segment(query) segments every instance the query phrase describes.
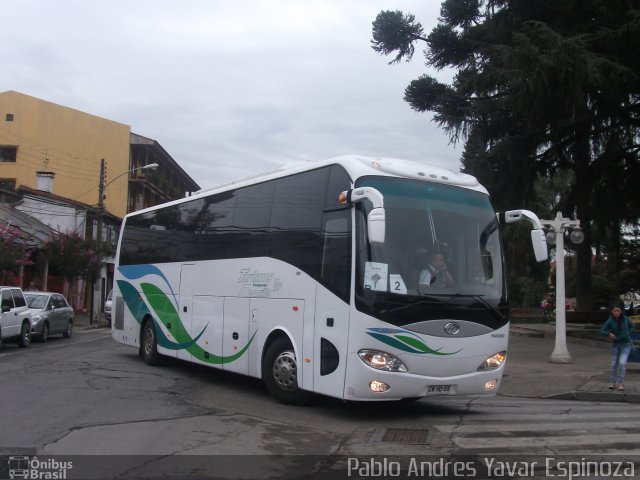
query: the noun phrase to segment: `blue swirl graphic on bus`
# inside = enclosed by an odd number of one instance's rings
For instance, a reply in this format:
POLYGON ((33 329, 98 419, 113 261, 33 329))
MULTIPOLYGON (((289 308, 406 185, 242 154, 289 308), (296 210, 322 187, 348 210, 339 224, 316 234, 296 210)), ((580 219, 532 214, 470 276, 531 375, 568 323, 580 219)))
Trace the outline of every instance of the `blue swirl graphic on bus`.
POLYGON ((419 336, 407 330, 390 328, 369 328, 366 333, 385 344, 405 352, 424 355, 427 354, 440 356, 453 355, 461 351, 463 349, 453 352, 441 352, 442 348, 434 349, 425 344, 419 336))
POLYGON ((147 277, 160 277, 168 287, 174 297, 174 301, 159 287, 153 283, 139 282, 139 288, 124 280, 117 280, 118 287, 127 307, 138 324, 142 325, 146 317, 151 317, 156 326, 155 330, 158 346, 173 350, 187 350, 194 358, 206 363, 220 365, 233 362, 244 355, 248 350, 256 336, 257 330, 240 350, 230 355, 218 355, 208 351, 197 343, 208 327, 208 322, 198 335, 193 339, 181 319, 175 293, 164 274, 156 267, 148 265, 120 267, 119 271, 128 279, 137 280, 147 277), (170 330, 175 342, 165 333, 165 329, 170 330))
POLYGON ((177 343, 170 340, 163 331, 157 318, 152 314, 141 296, 133 285, 123 280, 118 280, 117 283, 123 298, 130 312, 131 312, 137 323, 141 325, 146 316, 150 316, 157 325, 156 332, 158 345, 171 350, 177 350, 186 349, 196 343, 199 338, 203 335, 208 326, 208 323, 199 334, 194 338, 183 342, 177 343))
POLYGON ((178 304, 177 297, 169 281, 160 269, 153 265, 145 264, 140 265, 124 266, 120 266, 119 270, 122 275, 129 280, 138 280, 148 275, 155 275, 160 277, 167 286, 173 298, 176 308, 178 304))

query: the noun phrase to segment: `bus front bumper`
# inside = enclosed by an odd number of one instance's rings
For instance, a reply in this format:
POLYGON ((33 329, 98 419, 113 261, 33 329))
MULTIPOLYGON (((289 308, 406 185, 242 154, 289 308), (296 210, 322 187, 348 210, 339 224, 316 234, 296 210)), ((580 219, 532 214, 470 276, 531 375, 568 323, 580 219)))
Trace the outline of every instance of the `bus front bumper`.
POLYGON ((495 395, 499 389, 505 364, 495 370, 483 371, 473 371, 459 375, 438 377, 419 375, 410 373, 381 371, 370 367, 360 360, 356 353, 350 355, 344 393, 344 400, 367 401, 385 401, 434 396, 488 396, 495 395))

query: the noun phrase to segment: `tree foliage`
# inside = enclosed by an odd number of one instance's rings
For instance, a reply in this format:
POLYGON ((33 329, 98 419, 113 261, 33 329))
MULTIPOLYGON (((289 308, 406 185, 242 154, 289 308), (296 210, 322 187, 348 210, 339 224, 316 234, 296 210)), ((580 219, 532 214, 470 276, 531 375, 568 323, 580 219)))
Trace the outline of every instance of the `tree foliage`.
POLYGON ((0 231, 0 273, 2 281, 6 282, 7 276, 13 276, 17 277, 19 275, 20 267, 33 264, 32 258, 33 252, 33 248, 28 247, 25 241, 20 236, 19 232, 8 226, 0 231))
POLYGON ((51 273, 57 274, 62 276, 69 281, 76 278, 87 278, 93 273, 98 272, 98 258, 93 247, 93 242, 82 238, 75 232, 64 234, 59 234, 49 239, 44 248, 44 251, 49 261, 49 266, 51 273))
POLYGON ((372 48, 378 52, 387 55, 397 50, 398 54, 389 64, 398 63, 404 56, 408 62, 412 57, 414 53, 414 40, 426 40, 423 36, 423 30, 420 24, 415 22, 415 16, 411 14, 404 14, 400 11, 386 11, 380 13, 373 27, 373 33, 372 48))
POLYGON ((424 42, 426 64, 436 69, 452 68, 456 73, 451 84, 446 84, 427 74, 411 82, 405 91, 405 99, 413 110, 433 113, 434 121, 448 133, 453 142, 464 141, 463 168, 480 179, 489 189, 498 208, 532 207, 537 181, 571 173, 573 180, 554 202, 565 215, 577 215, 585 229, 585 243, 578 248, 577 279, 578 307, 590 308, 592 224, 614 257, 620 258, 620 225, 623 221, 636 223, 640 215, 640 166, 638 162, 640 129, 640 0, 570 0, 559 2, 540 0, 447 0, 442 3, 439 23, 425 38, 413 15, 400 12, 381 12, 373 23, 373 48, 382 54, 396 56, 392 62, 411 59, 417 42, 424 42))
POLYGON ((618 277, 620 284, 617 289, 622 292, 640 291, 640 235, 637 226, 634 232, 629 232, 622 241, 620 251, 620 255, 622 266, 618 277))

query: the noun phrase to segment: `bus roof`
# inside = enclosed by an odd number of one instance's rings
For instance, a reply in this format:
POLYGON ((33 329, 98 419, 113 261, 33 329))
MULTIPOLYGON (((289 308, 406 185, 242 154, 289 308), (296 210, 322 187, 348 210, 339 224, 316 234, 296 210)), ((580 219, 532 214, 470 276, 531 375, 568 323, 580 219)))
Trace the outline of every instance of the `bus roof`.
POLYGON ((288 165, 272 171, 234 181, 218 186, 201 190, 188 197, 130 213, 132 215, 154 210, 158 208, 223 192, 319 168, 330 165, 341 165, 354 181, 362 176, 371 175, 410 178, 430 182, 439 183, 466 188, 487 194, 487 190, 482 186, 474 176, 433 165, 393 158, 383 157, 372 157, 356 155, 345 155, 321 161, 301 162, 288 165))

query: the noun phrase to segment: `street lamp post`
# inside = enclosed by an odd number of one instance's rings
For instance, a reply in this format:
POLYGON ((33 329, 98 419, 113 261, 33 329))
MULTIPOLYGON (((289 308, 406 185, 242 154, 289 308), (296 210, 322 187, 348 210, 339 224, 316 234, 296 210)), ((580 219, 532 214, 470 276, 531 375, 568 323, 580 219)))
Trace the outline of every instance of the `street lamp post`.
POLYGON ((556 297, 555 301, 556 309, 556 333, 555 346, 549 361, 553 363, 571 363, 571 357, 567 349, 566 336, 565 286, 564 249, 564 234, 568 231, 572 232, 570 238, 573 243, 578 244, 583 241, 584 235, 580 229, 580 221, 563 218, 561 212, 558 212, 554 220, 540 220, 541 224, 548 227, 547 239, 551 244, 555 239, 556 247, 556 272, 555 276, 556 290, 556 297))
MULTIPOLYGON (((159 165, 155 163, 148 164, 143 166, 130 169, 118 175, 110 181, 105 184, 105 160, 101 158, 100 169, 100 175, 98 201, 98 208, 96 248, 97 261, 99 270, 99 278, 101 278, 102 262, 102 237, 105 191, 105 190, 111 183, 123 176, 138 170, 157 169, 159 165)), ((91 295, 91 307, 90 324, 93 324, 95 284, 95 278, 94 276, 91 295)))

